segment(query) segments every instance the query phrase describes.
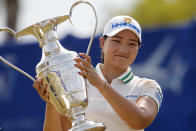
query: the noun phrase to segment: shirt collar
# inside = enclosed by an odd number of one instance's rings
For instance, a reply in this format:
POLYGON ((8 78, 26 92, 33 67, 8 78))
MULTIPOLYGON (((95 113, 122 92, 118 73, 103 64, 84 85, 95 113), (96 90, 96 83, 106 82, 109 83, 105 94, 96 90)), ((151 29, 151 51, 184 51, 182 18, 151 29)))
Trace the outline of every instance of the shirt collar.
POLYGON ((128 83, 129 82, 133 79, 134 75, 132 71, 130 65, 125 72, 116 79, 118 79, 122 80, 124 84, 128 83))
MULTIPOLYGON (((133 79, 134 75, 132 71, 130 65, 125 72, 123 74, 116 78, 116 79, 123 80, 121 81, 125 84, 128 83, 133 79)), ((96 67, 96 70, 100 77, 104 80, 106 80, 100 68, 100 64, 102 63, 98 63, 96 67)))

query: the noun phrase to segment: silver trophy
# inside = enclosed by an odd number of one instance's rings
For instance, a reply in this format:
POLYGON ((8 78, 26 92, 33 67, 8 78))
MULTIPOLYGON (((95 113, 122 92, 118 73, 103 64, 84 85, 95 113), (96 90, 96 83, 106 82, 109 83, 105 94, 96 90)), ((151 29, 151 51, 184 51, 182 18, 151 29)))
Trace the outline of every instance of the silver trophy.
MULTIPOLYGON (((97 26, 97 17, 96 12, 93 6, 88 2, 82 1, 78 1, 71 6, 70 13, 69 15, 61 16, 49 19, 35 24, 28 27, 23 30, 16 33, 12 30, 8 28, 0 28, 0 31, 7 31, 11 33, 18 41, 19 36, 31 35, 35 36, 38 40, 42 49, 42 56, 41 61, 37 64, 36 68, 36 72, 39 79, 43 79, 43 84, 47 84, 50 100, 59 113, 66 116, 70 119, 72 123, 72 128, 68 131, 105 131, 105 126, 101 123, 97 123, 93 121, 86 121, 84 109, 87 107, 88 103, 87 91, 86 87, 86 83, 84 78, 78 74, 79 69, 74 66, 75 62, 74 60, 78 55, 76 52, 68 50, 62 47, 59 41, 56 33, 56 29, 57 25, 67 20, 71 22, 70 18, 72 13, 72 9, 77 5, 81 3, 87 4, 91 6, 95 14, 96 21, 94 31, 91 37, 87 51, 86 55, 88 55, 93 41, 97 26)), ((36 81, 32 77, 25 72, 10 63, 4 59, 0 55, 0 60, 23 74, 31 79, 31 80, 36 81)))

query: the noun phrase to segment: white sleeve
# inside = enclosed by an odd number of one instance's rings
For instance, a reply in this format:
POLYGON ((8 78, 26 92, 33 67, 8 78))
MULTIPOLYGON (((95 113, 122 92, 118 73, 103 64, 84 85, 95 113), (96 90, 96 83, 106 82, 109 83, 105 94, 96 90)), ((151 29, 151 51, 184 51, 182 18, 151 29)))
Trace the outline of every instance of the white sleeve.
POLYGON ((153 80, 147 79, 143 79, 139 84, 140 88, 140 92, 139 96, 147 96, 151 97, 157 104, 158 108, 158 111, 160 107, 163 99, 163 94, 161 88, 157 82, 153 80))

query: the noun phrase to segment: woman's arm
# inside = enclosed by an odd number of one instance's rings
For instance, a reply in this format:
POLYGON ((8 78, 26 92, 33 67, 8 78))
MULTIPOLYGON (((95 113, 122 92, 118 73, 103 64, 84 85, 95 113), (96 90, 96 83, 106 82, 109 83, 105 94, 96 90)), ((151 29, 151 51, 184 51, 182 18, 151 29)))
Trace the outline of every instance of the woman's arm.
POLYGON ((86 59, 77 58, 74 60, 78 63, 74 65, 79 68, 82 71, 78 73, 89 80, 89 82, 98 89, 115 111, 131 128, 138 129, 143 129, 150 125, 155 118, 158 111, 157 105, 155 101, 151 98, 147 96, 140 96, 135 104, 129 101, 123 96, 117 92, 112 88, 110 84, 102 80, 98 75, 92 66, 90 57, 82 53, 81 56, 85 58, 86 59))
POLYGON ((158 111, 156 102, 151 98, 147 96, 141 96, 137 99, 136 104, 133 103, 129 101, 128 100, 113 89, 110 84, 107 83, 103 85, 98 87, 97 87, 101 93, 110 104, 112 107, 116 112, 131 128, 138 129, 138 130, 143 129, 150 125, 152 123, 156 116, 158 111))
POLYGON ((47 103, 46 106, 45 117, 43 131, 63 131, 63 127, 62 127, 60 119, 60 115, 51 103, 47 103))

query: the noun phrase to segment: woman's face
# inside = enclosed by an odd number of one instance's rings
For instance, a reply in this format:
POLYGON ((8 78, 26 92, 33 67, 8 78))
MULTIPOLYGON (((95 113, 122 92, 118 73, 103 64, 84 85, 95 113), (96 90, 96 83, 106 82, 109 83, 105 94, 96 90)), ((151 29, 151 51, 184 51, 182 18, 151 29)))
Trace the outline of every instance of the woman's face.
POLYGON ((128 66, 130 66, 134 61, 137 55, 139 47, 139 43, 138 38, 134 33, 128 30, 123 30, 114 36, 110 37, 107 37, 106 41, 102 36, 100 39, 100 41, 101 47, 104 54, 104 64, 107 64, 116 68, 120 68, 121 69, 126 70, 128 66))

